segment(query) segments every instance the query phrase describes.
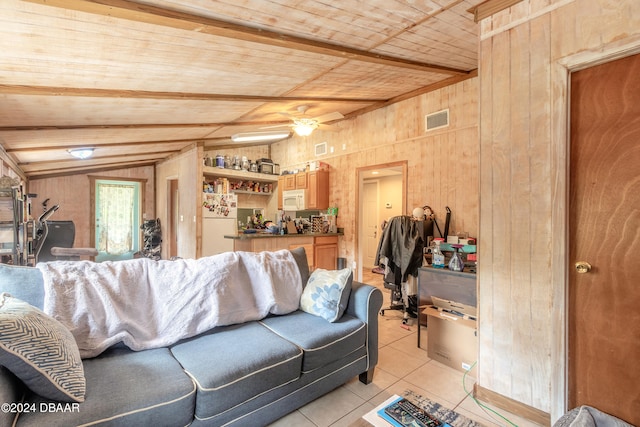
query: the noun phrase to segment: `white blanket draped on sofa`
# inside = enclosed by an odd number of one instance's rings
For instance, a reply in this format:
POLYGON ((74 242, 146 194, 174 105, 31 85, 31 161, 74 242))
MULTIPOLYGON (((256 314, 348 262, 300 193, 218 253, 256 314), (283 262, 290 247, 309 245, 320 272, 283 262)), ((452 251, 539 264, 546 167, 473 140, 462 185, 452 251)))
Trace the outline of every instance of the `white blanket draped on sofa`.
POLYGON ((74 335, 83 358, 96 356, 109 347, 121 341, 133 350, 163 347, 219 326, 261 319, 270 314, 285 314, 298 309, 302 288, 301 277, 294 259, 288 250, 273 252, 252 253, 246 252, 231 252, 195 260, 155 261, 146 258, 124 261, 96 263, 87 261, 42 263, 37 265, 43 275, 45 287, 44 311, 66 325, 74 335))

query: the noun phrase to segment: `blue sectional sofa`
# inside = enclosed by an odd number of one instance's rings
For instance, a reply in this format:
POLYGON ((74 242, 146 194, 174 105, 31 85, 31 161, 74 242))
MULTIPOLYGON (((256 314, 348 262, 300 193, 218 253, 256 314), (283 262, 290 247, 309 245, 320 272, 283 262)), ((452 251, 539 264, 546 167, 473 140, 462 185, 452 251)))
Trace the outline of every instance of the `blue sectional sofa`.
MULTIPOLYGON (((33 392, 6 367, 0 366, 0 403, 9 403, 0 414, 0 426, 70 426, 74 425, 163 426, 253 426, 266 425, 358 376, 366 385, 371 382, 378 355, 378 335, 377 316, 382 303, 382 293, 374 287, 353 281, 345 314, 334 323, 300 310, 284 315, 272 315, 260 320, 215 328, 195 337, 183 340, 166 348, 133 351, 121 344, 115 345, 96 357, 81 360, 87 385, 84 401, 80 403, 62 403, 46 399, 33 392)), ((0 294, 5 292, 40 309, 43 303, 43 286, 40 271, 35 268, 0 265, 0 294)), ((309 276, 306 258, 303 252, 294 254, 304 283, 309 276)), ((136 309, 144 310, 144 306, 136 304, 136 309)))

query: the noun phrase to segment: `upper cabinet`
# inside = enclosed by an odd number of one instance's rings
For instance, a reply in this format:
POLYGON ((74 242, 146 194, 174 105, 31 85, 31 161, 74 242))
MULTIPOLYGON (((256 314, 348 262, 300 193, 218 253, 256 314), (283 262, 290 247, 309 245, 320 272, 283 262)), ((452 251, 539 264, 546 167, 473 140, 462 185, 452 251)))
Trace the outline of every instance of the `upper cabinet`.
POLYGON ((307 172, 300 172, 300 173, 284 175, 282 176, 283 186, 283 190, 307 189, 307 172))
POLYGON ((329 171, 318 170, 306 173, 307 189, 307 205, 308 209, 312 209, 323 210, 329 208, 329 171))
POLYGON ((278 180, 278 209, 282 209, 283 205, 282 200, 282 191, 301 189, 306 189, 306 209, 315 210, 323 210, 329 208, 329 171, 323 170, 314 171, 280 176, 278 180))

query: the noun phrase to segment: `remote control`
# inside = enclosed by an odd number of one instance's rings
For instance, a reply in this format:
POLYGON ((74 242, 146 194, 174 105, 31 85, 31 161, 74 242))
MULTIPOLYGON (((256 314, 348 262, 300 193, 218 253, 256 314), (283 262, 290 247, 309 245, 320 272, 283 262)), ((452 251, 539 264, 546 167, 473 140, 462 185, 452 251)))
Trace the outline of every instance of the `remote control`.
POLYGON ((440 427, 449 426, 444 424, 439 420, 411 402, 403 398, 384 408, 384 412, 402 426, 411 427, 440 427))

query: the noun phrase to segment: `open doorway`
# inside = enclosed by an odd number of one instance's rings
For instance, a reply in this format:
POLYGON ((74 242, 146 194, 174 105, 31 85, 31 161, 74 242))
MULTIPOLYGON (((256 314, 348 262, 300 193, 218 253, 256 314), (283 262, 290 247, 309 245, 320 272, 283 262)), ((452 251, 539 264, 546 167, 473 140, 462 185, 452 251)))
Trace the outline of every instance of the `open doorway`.
POLYGON ((406 214, 406 197, 407 161, 361 167, 357 169, 358 185, 356 196, 358 211, 356 218, 356 274, 357 280, 362 280, 363 269, 372 269, 374 266, 379 237, 381 231, 380 226, 381 222, 389 217, 406 214))

